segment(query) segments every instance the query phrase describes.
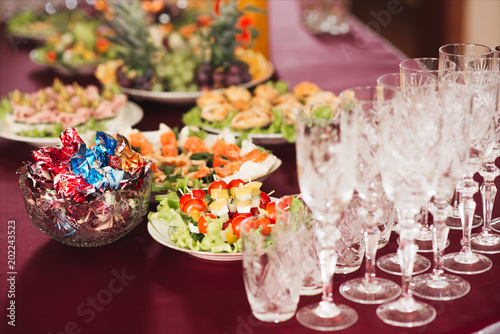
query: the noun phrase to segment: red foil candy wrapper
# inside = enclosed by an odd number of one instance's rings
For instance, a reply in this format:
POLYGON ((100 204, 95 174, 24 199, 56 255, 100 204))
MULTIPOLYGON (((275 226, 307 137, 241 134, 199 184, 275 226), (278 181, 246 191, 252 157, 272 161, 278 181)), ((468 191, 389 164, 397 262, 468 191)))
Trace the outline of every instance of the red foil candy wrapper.
POLYGON ((78 153, 83 154, 86 148, 86 144, 78 134, 76 129, 72 128, 68 128, 67 130, 62 133, 59 137, 62 145, 62 151, 70 157, 78 153))
POLYGON ((54 178, 54 189, 57 195, 61 197, 68 197, 72 198, 77 202, 82 202, 86 199, 84 195, 95 192, 94 186, 87 184, 82 177, 71 174, 57 174, 54 178), (78 194, 80 196, 74 196, 78 194))

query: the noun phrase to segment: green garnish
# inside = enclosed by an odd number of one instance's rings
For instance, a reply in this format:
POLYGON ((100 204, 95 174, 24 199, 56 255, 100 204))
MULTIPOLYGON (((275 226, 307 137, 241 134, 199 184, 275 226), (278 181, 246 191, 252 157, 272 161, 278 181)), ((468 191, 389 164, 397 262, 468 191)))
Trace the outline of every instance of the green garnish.
POLYGON ((314 110, 312 117, 318 119, 327 119, 325 120, 333 119, 334 113, 331 107, 329 106, 323 105, 314 110))

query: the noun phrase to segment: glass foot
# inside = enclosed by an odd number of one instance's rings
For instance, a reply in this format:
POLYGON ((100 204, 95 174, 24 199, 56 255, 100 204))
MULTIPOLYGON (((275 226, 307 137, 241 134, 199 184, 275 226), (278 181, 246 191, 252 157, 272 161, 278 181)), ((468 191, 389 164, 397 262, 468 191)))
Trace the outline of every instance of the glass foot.
POLYGON ((358 315, 356 311, 350 307, 345 305, 331 305, 325 302, 321 302, 315 304, 309 305, 302 308, 297 312, 296 317, 299 323, 304 326, 313 330, 328 331, 341 330, 349 327, 358 321, 358 315))
POLYGON ((491 225, 491 229, 496 232, 499 233, 500 233, 500 218, 496 218, 492 220, 491 225))
MULTIPOLYGON (((449 228, 453 230, 463 230, 461 219, 460 217, 454 217, 450 216, 446 218, 446 223, 449 228)), ((479 215, 475 215, 472 224, 472 228, 476 228, 480 226, 482 223, 482 219, 479 215)))
MULTIPOLYGON (((383 271, 392 274, 397 275, 401 275, 401 269, 397 254, 393 252, 392 254, 388 254, 381 257, 377 259, 376 263, 378 268, 383 271)), ((416 275, 423 273, 428 270, 431 266, 431 261, 426 258, 422 256, 417 254, 416 257, 413 270, 413 274, 416 275)))
POLYGON ((322 286, 312 285, 308 286, 302 286, 300 291, 300 295, 303 296, 312 296, 320 294, 323 290, 322 286))
POLYGON ((471 236, 471 249, 475 252, 486 254, 493 254, 500 253, 500 235, 492 233, 485 234, 478 233, 471 236))
POLYGON ((355 278, 344 283, 340 286, 339 290, 342 296, 347 299, 362 304, 381 304, 396 299, 401 293, 401 289, 399 285, 389 280, 380 278, 374 278, 372 283, 367 287, 364 283, 364 278, 355 278))
MULTIPOLYGON (((425 240, 415 239, 415 243, 418 247, 418 251, 416 252, 425 253, 429 253, 433 252, 432 240, 425 240)), ((447 248, 450 244, 450 242, 448 238, 446 241, 445 248, 447 248)), ((397 241, 399 245, 400 242, 400 239, 398 237, 397 241)))
POLYGON ((449 274, 441 274, 439 280, 435 280, 432 274, 423 274, 413 277, 412 283, 412 290, 414 295, 423 298, 433 300, 442 300, 444 301, 457 299, 466 295, 470 290, 470 286, 467 281, 457 276, 449 274))
POLYGON ((492 261, 487 257, 483 255, 474 253, 469 253, 455 252, 447 254, 443 258, 443 268, 448 271, 453 273, 462 274, 478 274, 484 272, 488 270, 492 267, 492 261))
POLYGON ((404 327, 415 327, 422 326, 431 322, 436 318, 436 310, 431 306, 423 302, 417 301, 412 298, 408 299, 400 298, 400 299, 379 306, 376 311, 378 317, 384 322, 390 325, 404 327))

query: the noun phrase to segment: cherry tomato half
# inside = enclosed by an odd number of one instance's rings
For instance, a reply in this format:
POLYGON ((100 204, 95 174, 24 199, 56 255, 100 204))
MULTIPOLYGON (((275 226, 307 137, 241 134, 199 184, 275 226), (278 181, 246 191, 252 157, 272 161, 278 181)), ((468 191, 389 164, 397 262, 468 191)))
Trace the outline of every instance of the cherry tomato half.
POLYGON ((268 217, 262 217, 255 220, 254 223, 255 228, 262 227, 261 233, 263 236, 267 236, 271 232, 272 226, 273 225, 268 217))
POLYGON ((267 204, 267 203, 271 202, 270 198, 265 192, 261 191, 260 200, 260 202, 259 206, 261 209, 265 209, 267 204))
POLYGON ((214 214, 210 213, 206 213, 201 215, 198 221, 198 228, 201 234, 207 234, 207 231, 208 223, 206 219, 206 217, 211 217, 209 218, 215 219, 217 218, 214 214))
POLYGON ((206 204, 200 199, 197 198, 193 198, 186 202, 182 208, 182 212, 189 214, 190 213, 194 211, 198 211, 202 212, 206 210, 206 204))
POLYGON ((241 237, 240 232, 240 226, 242 221, 251 216, 251 214, 241 213, 234 215, 231 221, 232 228, 235 235, 239 238, 241 237))
POLYGON ((222 180, 218 180, 211 183, 208 189, 208 193, 211 194, 211 190, 214 189, 228 189, 228 186, 226 182, 222 180))
POLYGON ((193 189, 191 193, 182 195, 179 201, 179 206, 182 211, 184 206, 189 200, 196 198, 202 200, 205 198, 205 197, 206 192, 200 189, 193 189))
POLYGON ((292 200, 292 197, 288 196, 290 197, 287 197, 280 199, 278 203, 278 207, 282 210, 286 211, 290 208, 292 200))
POLYGON ((268 217, 272 224, 276 223, 276 202, 268 202, 266 206, 266 210, 268 214, 268 217))
POLYGON ((228 187, 229 189, 236 188, 240 186, 245 184, 245 182, 241 179, 235 179, 231 181, 230 181, 228 185, 228 187))

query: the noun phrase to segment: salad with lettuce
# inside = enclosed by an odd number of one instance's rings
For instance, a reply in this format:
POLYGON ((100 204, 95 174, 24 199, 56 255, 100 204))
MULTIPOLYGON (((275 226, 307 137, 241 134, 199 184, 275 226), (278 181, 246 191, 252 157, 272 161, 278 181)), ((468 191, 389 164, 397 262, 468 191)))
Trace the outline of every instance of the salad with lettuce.
POLYGON ((201 189, 194 189, 179 196, 179 192, 172 191, 164 195, 159 195, 155 198, 160 201, 156 212, 149 212, 148 219, 156 230, 176 246, 194 251, 203 251, 215 253, 239 253, 243 250, 240 232, 240 226, 242 221, 250 217, 258 217, 261 234, 269 233, 275 222, 274 208, 269 196, 260 190, 262 183, 258 182, 245 183, 242 179, 235 179, 228 183, 221 180, 212 182, 206 191, 201 189))

